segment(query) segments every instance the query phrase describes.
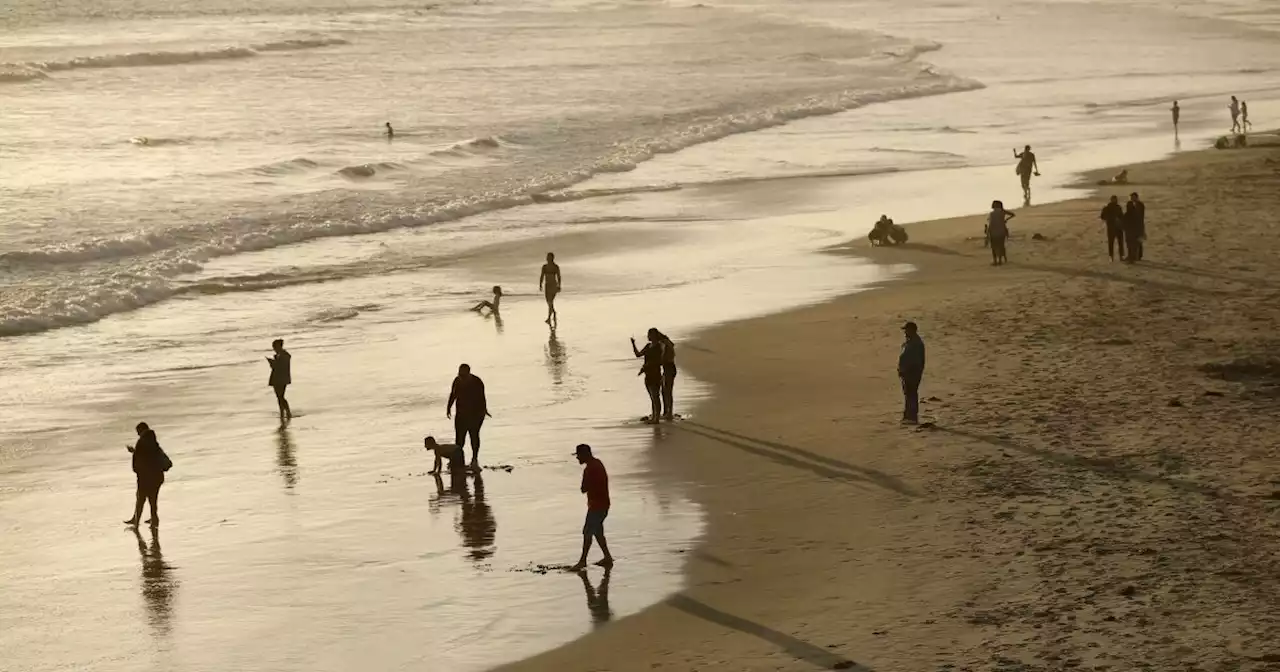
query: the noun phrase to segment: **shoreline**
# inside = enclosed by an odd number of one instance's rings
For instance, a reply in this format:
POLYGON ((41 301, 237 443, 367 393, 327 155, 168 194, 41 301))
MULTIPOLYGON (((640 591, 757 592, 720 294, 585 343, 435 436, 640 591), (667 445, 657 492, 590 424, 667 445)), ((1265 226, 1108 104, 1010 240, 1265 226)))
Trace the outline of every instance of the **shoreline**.
MULTIPOLYGON (((913 242, 904 248, 868 248, 859 240, 829 250, 918 269, 889 283, 824 303, 708 329, 682 349, 682 363, 714 391, 689 420, 664 434, 651 455, 660 474, 694 483, 692 495, 708 514, 708 532, 686 563, 687 588, 669 600, 561 648, 499 669, 924 669, 928 666, 1005 665, 998 669, 1053 669, 1058 665, 1136 670, 1125 659, 1147 657, 1149 669, 1171 669, 1188 661, 1262 661, 1277 624, 1261 597, 1280 589, 1265 559, 1268 537, 1274 554, 1276 523, 1257 514, 1273 496, 1264 474, 1280 462, 1274 448, 1247 452, 1258 464, 1238 475, 1223 467, 1235 456, 1219 450, 1209 459, 1180 448, 1231 435, 1206 407, 1225 394, 1256 405, 1251 382, 1205 383, 1206 395, 1159 398, 1121 376, 1115 390, 1107 375, 1169 358, 1167 351, 1117 359, 1116 352, 1137 342, 1138 325, 1101 322, 1083 334, 1077 328, 1097 319, 1076 309, 1093 301, 1107 314, 1139 298, 1157 305, 1207 300, 1221 283, 1247 295, 1252 265, 1237 282, 1186 260, 1222 254, 1220 247, 1182 250, 1205 226, 1184 218, 1186 191, 1221 195, 1240 172, 1262 181, 1276 149, 1201 150, 1130 168, 1131 185, 1094 185, 1116 169, 1087 172, 1083 197, 1027 209, 1012 223, 1011 266, 992 270, 968 225, 980 232, 980 216, 909 224, 913 242), (1096 210, 1110 191, 1147 193, 1150 263, 1108 266, 1096 210), (930 348, 922 431, 900 429, 892 363, 904 319, 916 319, 930 348), (1116 417, 1105 432, 1090 395, 1108 397, 1114 405, 1162 406, 1116 417), (992 393, 986 380, 1004 380, 1032 375, 1041 386, 1011 397, 992 393), (1079 373, 1019 353, 1052 348, 1062 357, 1087 357, 1079 373), (1223 565, 1231 568, 1198 580, 1215 589, 1189 587, 1176 573, 1223 565), (974 324, 994 323, 1019 332, 974 333, 974 324), (1214 618, 1234 628, 1231 638, 1214 634, 1214 618), (1216 541, 1217 551, 1197 550, 1201 533, 1216 541), (1153 261, 1177 248, 1179 265, 1153 261), (1230 586, 1254 581, 1255 597, 1230 586), (1177 409, 1211 416, 1188 422, 1177 409), (1228 527, 1220 509, 1238 508, 1228 527), (1212 600, 1214 589, 1231 600, 1212 600)), ((1238 227, 1261 226, 1266 204, 1209 198, 1214 209, 1231 209, 1238 227)), ((1141 381, 1164 392, 1198 370, 1141 381)))

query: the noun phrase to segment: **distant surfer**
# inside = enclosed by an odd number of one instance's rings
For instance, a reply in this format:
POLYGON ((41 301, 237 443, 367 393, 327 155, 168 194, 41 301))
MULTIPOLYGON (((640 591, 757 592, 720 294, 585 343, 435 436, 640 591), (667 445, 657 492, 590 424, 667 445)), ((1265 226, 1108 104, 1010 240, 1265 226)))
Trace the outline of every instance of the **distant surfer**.
POLYGON ((1032 175, 1039 177, 1038 165, 1035 154, 1033 153, 1030 145, 1025 145, 1023 153, 1018 153, 1016 149, 1013 150, 1014 157, 1020 160, 1014 172, 1019 175, 1024 196, 1024 203, 1030 205, 1031 193, 1030 183, 1032 175))
POLYGON ((388 140, 394 140, 395 132, 390 122, 386 122, 385 126, 386 130, 385 134, 388 140))
POLYGON ((1178 131, 1180 116, 1180 109, 1178 101, 1174 100, 1171 110, 1172 121, 1175 129, 1175 135, 1177 135, 1178 131))
POLYGON ((1236 96, 1231 96, 1229 106, 1228 106, 1232 121, 1231 132, 1234 133, 1239 132, 1243 130, 1239 120, 1240 112, 1240 105, 1236 96))
POLYGON ((539 288, 544 291, 548 309, 546 323, 550 325, 558 322, 558 317, 555 308, 554 301, 561 288, 561 276, 560 267, 556 264, 554 253, 547 253, 546 261, 541 270, 539 282, 539 288))

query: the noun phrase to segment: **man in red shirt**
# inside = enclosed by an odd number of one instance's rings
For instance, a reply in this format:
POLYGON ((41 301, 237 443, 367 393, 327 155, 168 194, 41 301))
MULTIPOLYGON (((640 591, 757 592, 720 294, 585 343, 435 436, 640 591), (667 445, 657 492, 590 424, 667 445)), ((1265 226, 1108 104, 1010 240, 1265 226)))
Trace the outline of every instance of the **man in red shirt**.
POLYGON ((613 560, 608 548, 604 533, 604 521, 607 516, 610 505, 607 471, 601 461, 593 456, 591 446, 584 444, 576 446, 575 454, 579 463, 584 465, 581 491, 587 495, 588 509, 583 530, 583 540, 582 555, 577 563, 569 571, 582 571, 585 567, 593 538, 597 541, 604 555, 603 559, 595 564, 602 567, 608 568, 613 566, 613 560))

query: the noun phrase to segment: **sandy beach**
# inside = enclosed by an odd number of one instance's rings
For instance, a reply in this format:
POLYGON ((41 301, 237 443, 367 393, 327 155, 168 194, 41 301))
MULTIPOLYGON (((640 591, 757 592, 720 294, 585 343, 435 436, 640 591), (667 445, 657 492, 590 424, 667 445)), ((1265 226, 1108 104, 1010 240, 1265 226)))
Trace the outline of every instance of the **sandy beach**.
POLYGON ((876 289, 795 311, 714 328, 682 348, 682 364, 715 391, 690 420, 666 431, 652 450, 656 466, 671 479, 691 481, 691 497, 707 511, 706 536, 687 557, 688 587, 675 597, 560 649, 503 669, 523 670, 1265 670, 1280 662, 1280 459, 1272 420, 1280 376, 1275 358, 1277 222, 1280 149, 1188 153, 1130 169, 1131 186, 1101 188, 1089 198, 1022 210, 1011 225, 1010 266, 993 268, 981 243, 980 217, 913 224, 908 247, 870 249, 861 239, 832 252, 915 266, 916 272, 876 289), (1110 193, 1126 196, 1141 191, 1148 212, 1146 260, 1136 265, 1108 261, 1099 210, 1110 193), (894 371, 903 320, 916 320, 929 349, 921 428, 900 427, 901 398, 894 371))

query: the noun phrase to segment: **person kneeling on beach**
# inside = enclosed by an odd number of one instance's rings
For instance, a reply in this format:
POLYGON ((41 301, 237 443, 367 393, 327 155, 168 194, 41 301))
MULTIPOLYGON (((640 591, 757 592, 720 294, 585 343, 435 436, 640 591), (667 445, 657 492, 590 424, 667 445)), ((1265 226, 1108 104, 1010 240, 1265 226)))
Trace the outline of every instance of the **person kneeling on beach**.
POLYGON ((434 464, 432 470, 427 473, 434 475, 441 473, 442 464, 442 460, 448 460, 450 465, 454 465, 463 459, 462 451, 457 444, 439 444, 433 436, 428 436, 424 438, 424 447, 429 451, 434 452, 434 464))
POLYGON ((588 554, 591 548, 593 539, 598 543, 604 555, 603 559, 594 564, 607 568, 612 567, 614 562, 607 545, 604 530, 604 523, 610 507, 610 502, 607 471, 601 461, 593 456, 591 447, 585 443, 576 446, 575 455, 579 463, 585 465, 580 491, 587 495, 588 509, 583 529, 583 544, 580 559, 569 571, 582 571, 586 566, 588 554))
POLYGON ((1007 221, 1015 217, 1015 213, 1004 209, 1002 201, 997 200, 992 202, 992 210, 988 218, 987 229, 993 260, 993 265, 1001 265, 1007 262, 1007 258, 1005 246, 1009 233, 1007 221))

